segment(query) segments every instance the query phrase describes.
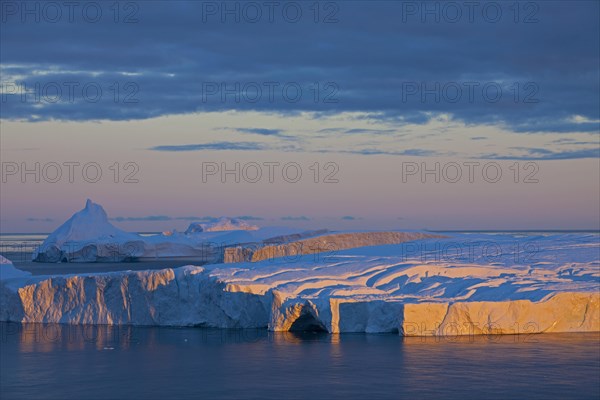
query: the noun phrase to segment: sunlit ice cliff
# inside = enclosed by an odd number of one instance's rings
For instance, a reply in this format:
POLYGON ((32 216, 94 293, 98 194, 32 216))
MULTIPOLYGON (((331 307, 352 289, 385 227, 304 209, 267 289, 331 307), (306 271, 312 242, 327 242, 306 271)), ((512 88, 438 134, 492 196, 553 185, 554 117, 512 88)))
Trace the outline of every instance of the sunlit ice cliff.
POLYGON ((526 334, 546 332, 600 331, 600 249, 597 234, 538 235, 521 238, 515 247, 515 235, 453 234, 451 238, 427 237, 401 243, 358 247, 327 252, 286 255, 261 260, 157 270, 46 276, 32 276, 15 268, 4 258, 0 268, 0 321, 45 322, 77 324, 109 324, 199 326, 222 328, 267 328, 274 331, 315 330, 333 333, 356 332, 382 333, 391 332, 409 336, 492 334, 526 334), (503 250, 490 256, 490 247, 503 250))

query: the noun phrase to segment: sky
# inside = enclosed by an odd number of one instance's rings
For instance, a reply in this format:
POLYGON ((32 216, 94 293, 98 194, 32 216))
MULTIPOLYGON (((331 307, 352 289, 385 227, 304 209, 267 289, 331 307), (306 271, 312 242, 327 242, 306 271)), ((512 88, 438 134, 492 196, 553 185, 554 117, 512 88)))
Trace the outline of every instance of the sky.
POLYGON ((471 2, 371 1, 224 2, 218 1, 28 2, 0 1, 0 152, 2 168, 0 199, 0 232, 51 232, 90 198, 104 206, 115 225, 130 231, 184 230, 191 221, 208 221, 223 215, 241 217, 256 224, 341 229, 600 229, 600 10, 598 1, 471 2))

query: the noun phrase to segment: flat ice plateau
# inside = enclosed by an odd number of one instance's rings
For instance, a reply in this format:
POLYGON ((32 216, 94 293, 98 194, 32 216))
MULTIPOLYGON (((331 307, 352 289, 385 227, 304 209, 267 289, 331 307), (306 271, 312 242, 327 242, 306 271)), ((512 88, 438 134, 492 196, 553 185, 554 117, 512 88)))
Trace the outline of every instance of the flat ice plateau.
MULTIPOLYGON (((0 321, 47 322, 77 324, 110 324, 200 326, 224 328, 266 328, 276 331, 303 330, 320 330, 332 333, 351 332, 397 332, 402 335, 413 336, 600 331, 600 247, 598 233, 546 234, 522 236, 511 234, 452 234, 448 237, 428 237, 402 243, 359 247, 305 254, 291 254, 285 251, 272 253, 273 257, 248 261, 184 267, 173 269, 49 276, 32 276, 15 268, 5 258, 0 265, 0 321)), ((345 242, 356 233, 346 233, 341 242, 345 242)))

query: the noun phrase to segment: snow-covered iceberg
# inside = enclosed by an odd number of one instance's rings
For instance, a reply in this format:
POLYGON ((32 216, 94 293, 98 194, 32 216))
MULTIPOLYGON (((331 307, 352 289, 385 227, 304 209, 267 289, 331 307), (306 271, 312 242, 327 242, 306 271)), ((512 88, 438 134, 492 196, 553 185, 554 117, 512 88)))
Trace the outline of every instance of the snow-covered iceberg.
POLYGON ((362 247, 326 253, 274 258, 261 261, 184 267, 172 269, 55 276, 0 275, 0 320, 8 321, 70 323, 75 324, 193 325, 223 328, 266 328, 276 331, 301 330, 321 330, 329 332, 397 332, 404 335, 526 334, 548 332, 600 331, 600 247, 598 234, 542 235, 516 239, 514 235, 454 235, 450 238, 431 238, 391 245, 362 247))
POLYGON ((247 245, 261 241, 277 235, 297 233, 297 230, 286 228, 268 228, 262 229, 238 219, 223 218, 212 224, 204 224, 192 223, 185 233, 171 232, 155 235, 142 235, 124 231, 111 224, 105 211, 100 205, 87 200, 85 207, 75 214, 51 234, 33 254, 32 259, 38 262, 119 262, 172 257, 192 257, 200 260, 204 263, 222 262, 225 248, 230 246, 247 245))
POLYGON ((143 252, 143 241, 140 235, 127 232, 117 228, 109 222, 107 214, 101 206, 88 199, 84 209, 76 213, 50 235, 46 239, 33 254, 33 261, 46 262, 71 261, 75 262, 80 261, 115 260, 121 261, 138 256, 143 252))

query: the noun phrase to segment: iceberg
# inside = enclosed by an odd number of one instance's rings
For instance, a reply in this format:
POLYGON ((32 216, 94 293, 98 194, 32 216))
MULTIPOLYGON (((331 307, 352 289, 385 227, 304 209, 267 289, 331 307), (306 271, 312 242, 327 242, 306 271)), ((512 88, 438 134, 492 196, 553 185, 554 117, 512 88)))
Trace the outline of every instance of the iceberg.
POLYGON ((521 239, 513 250, 491 255, 480 249, 493 248, 513 249, 515 235, 454 234, 448 238, 425 238, 396 244, 356 247, 335 252, 287 256, 261 260, 157 270, 46 276, 32 276, 20 272, 2 258, 0 281, 0 321, 10 321, 79 324, 107 324, 197 326, 221 328, 262 328, 277 331, 313 330, 335 333, 358 332, 378 333, 391 332, 407 336, 452 336, 457 335, 600 331, 600 248, 598 234, 539 235, 521 239), (460 242, 468 251, 450 253, 460 242), (532 245, 538 246, 533 258, 532 245))
POLYGON ((156 235, 145 236, 121 230, 110 223, 106 212, 101 205, 95 203, 88 199, 84 208, 76 213, 52 233, 33 253, 32 260, 38 262, 122 262, 171 257, 192 257, 207 263, 222 262, 224 254, 224 249, 230 246, 259 242, 275 235, 296 233, 296 230, 285 228, 270 228, 260 229, 241 220, 223 217, 213 224, 192 223, 185 233, 171 231, 156 235))
POLYGON ((350 232, 328 233, 328 231, 312 231, 305 234, 293 235, 266 240, 258 247, 251 245, 230 247, 225 250, 224 263, 247 261, 255 262, 267 259, 286 257, 294 257, 307 254, 334 253, 341 250, 370 246, 401 243, 426 238, 441 238, 446 236, 416 232, 350 232))
POLYGON ((143 244, 142 237, 119 229, 110 223, 104 208, 88 199, 84 208, 76 213, 50 235, 46 239, 33 254, 33 261, 43 262, 76 261, 84 262, 111 259, 123 261, 130 257, 137 257, 143 250, 143 244))
POLYGON ((439 235, 414 232, 331 232, 325 229, 310 231, 301 231, 285 227, 271 227, 261 228, 236 218, 222 217, 214 223, 204 224, 193 221, 185 232, 169 231, 155 235, 142 235, 124 231, 111 224, 103 207, 87 199, 85 207, 70 218, 50 235, 33 254, 32 259, 37 262, 123 262, 176 257, 192 258, 199 263, 225 263, 245 261, 256 261, 284 256, 320 253, 365 246, 385 244, 395 244, 407 241, 429 237, 439 237, 439 235))
POLYGON ((222 217, 214 223, 204 223, 194 222, 190 224, 188 228, 185 232, 185 234, 191 234, 201 232, 216 232, 221 231, 244 230, 257 230, 260 228, 258 226, 249 224, 242 220, 235 218, 222 217))

